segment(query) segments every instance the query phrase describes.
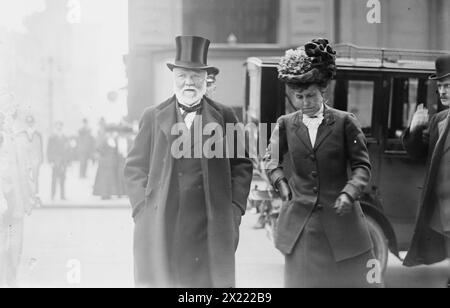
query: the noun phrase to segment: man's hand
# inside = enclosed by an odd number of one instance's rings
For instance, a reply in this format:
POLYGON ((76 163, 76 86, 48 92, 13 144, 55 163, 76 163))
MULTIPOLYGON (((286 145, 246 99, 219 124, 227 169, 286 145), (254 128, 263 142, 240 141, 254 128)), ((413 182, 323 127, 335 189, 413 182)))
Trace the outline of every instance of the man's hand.
POLYGON ((423 106, 425 105, 422 104, 418 105, 417 109, 413 116, 410 128, 410 131, 414 131, 419 128, 422 127, 426 127, 428 124, 429 120, 429 116, 428 109, 423 106))
POLYGON ((334 208, 338 216, 342 216, 351 212, 353 208, 354 203, 347 194, 344 193, 340 195, 336 201, 334 208))

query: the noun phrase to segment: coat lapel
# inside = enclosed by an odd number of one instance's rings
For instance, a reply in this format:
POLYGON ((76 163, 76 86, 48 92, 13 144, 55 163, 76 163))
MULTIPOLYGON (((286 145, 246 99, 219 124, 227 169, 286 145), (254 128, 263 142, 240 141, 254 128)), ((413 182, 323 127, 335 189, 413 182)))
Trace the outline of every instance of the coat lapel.
POLYGON ((174 95, 171 99, 158 110, 156 117, 157 124, 161 129, 166 136, 168 141, 169 140, 173 140, 172 139, 171 131, 173 126, 177 121, 176 116, 176 99, 174 95))
POLYGON ((205 99, 203 99, 203 107, 201 117, 197 120, 195 124, 200 134, 204 137, 195 139, 194 146, 197 146, 198 142, 202 142, 202 147, 207 140, 207 139, 211 137, 207 135, 203 135, 204 128, 209 124, 212 125, 216 124, 223 127, 223 133, 225 133, 224 120, 222 114, 212 105, 205 99))
POLYGON ((431 160, 431 165, 429 169, 434 170, 436 166, 438 166, 440 162, 440 160, 445 150, 444 147, 447 136, 449 132, 450 125, 450 121, 447 120, 445 124, 443 135, 439 136, 439 122, 437 123, 434 134, 438 136, 437 142, 434 148, 434 149, 431 160))
POLYGON ((450 149, 450 142, 447 142, 448 138, 449 140, 450 122, 450 115, 442 122, 438 124, 443 125, 443 133, 441 139, 442 139, 443 147, 444 147, 442 153, 444 153, 450 149))
MULTIPOLYGON (((222 114, 212 105, 205 98, 203 101, 204 106, 202 110, 202 115, 199 120, 200 120, 198 125, 202 128, 202 138, 197 138, 203 142, 199 145, 203 150, 203 146, 209 137, 204 135, 203 134, 204 129, 206 125, 211 124, 221 125, 225 134, 224 120, 222 114)), ((202 153, 201 158, 202 156, 201 162, 203 174, 203 180, 205 187, 206 198, 207 206, 207 215, 209 220, 213 220, 212 211, 212 205, 210 202, 210 195, 211 188, 209 174, 209 168, 208 164, 210 160, 205 157, 203 151, 202 153)))
POLYGON ((308 129, 306 126, 303 122, 303 115, 301 111, 298 111, 294 119, 295 132, 298 137, 307 148, 311 151, 313 150, 313 149, 309 135, 308 129))
POLYGON ((321 125, 319 126, 316 141, 314 148, 314 151, 318 151, 317 150, 326 138, 330 135, 332 131, 332 127, 335 122, 335 119, 333 114, 331 110, 325 104, 324 115, 324 119, 321 125))

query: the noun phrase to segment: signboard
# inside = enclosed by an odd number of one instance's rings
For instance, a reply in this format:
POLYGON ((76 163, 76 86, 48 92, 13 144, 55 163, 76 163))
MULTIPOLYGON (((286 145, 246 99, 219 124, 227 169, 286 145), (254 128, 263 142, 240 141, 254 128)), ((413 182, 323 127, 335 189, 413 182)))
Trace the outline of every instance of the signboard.
POLYGON ((326 6, 323 0, 309 1, 300 1, 291 1, 291 30, 293 35, 300 34, 300 35, 307 34, 322 34, 326 32, 327 16, 326 10, 326 6))

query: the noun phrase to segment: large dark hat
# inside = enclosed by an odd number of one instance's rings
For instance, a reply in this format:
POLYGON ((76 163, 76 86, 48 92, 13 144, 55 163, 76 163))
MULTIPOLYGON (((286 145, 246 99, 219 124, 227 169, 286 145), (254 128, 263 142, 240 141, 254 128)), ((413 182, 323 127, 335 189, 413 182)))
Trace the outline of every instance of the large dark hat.
POLYGON ((336 53, 329 43, 328 39, 318 38, 294 50, 293 49, 286 51, 285 57, 282 57, 278 66, 278 76, 280 80, 293 85, 316 83, 322 83, 330 80, 336 75, 336 67, 335 63, 336 57, 336 53))
POLYGON ((167 65, 171 71, 175 67, 190 69, 197 69, 206 70, 208 74, 212 74, 217 75, 220 71, 215 67, 207 65, 207 59, 210 42, 208 39, 202 37, 194 36, 177 36, 176 39, 176 50, 177 48, 176 58, 174 63, 168 61, 167 65))
POLYGON ((446 55, 440 56, 436 61, 436 74, 430 75, 429 79, 433 80, 442 79, 442 78, 450 76, 450 53, 446 55))

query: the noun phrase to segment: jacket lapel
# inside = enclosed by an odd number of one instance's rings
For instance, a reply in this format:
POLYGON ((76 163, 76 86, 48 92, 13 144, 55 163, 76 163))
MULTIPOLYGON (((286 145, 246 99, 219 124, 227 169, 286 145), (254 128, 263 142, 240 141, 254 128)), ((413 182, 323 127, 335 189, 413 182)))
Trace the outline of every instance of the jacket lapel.
POLYGON ((332 130, 334 122, 335 124, 335 119, 333 114, 330 108, 325 105, 324 114, 324 119, 321 125, 319 126, 317 134, 316 142, 314 147, 314 151, 318 151, 317 150, 323 142, 331 133, 333 129, 332 130))
POLYGON ((172 140, 172 138, 171 131, 173 126, 176 122, 177 121, 176 116, 176 100, 174 95, 166 104, 162 105, 160 109, 157 111, 156 120, 157 124, 161 129, 166 136, 168 141, 172 140))
MULTIPOLYGON (((449 140, 450 128, 450 118, 447 118, 446 118, 444 123, 440 124, 445 126, 443 128, 442 140, 443 146, 444 147, 442 153, 444 153, 450 149, 450 142, 446 142, 449 140)), ((450 117, 450 115, 448 116, 450 117)))
POLYGON ((309 135, 308 129, 304 123, 303 122, 303 115, 301 111, 298 111, 295 117, 294 116, 294 121, 293 125, 295 126, 295 132, 298 137, 307 148, 311 151, 313 150, 313 149, 309 135))
POLYGON ((436 126, 436 130, 435 134, 437 134, 438 138, 437 142, 432 155, 431 164, 434 165, 439 163, 440 159, 445 151, 447 150, 444 148, 447 137, 448 137, 450 125, 450 121, 448 119, 444 118, 445 123, 442 125, 445 125, 444 130, 441 136, 439 136, 439 126, 442 121, 442 120, 439 121, 436 126))
POLYGON ((222 114, 212 105, 205 99, 203 99, 203 106, 201 116, 197 116, 193 124, 194 132, 196 134, 200 134, 200 136, 194 136, 193 148, 200 147, 203 151, 203 145, 211 137, 207 135, 203 135, 204 129, 207 125, 212 125, 216 124, 223 127, 223 133, 225 133, 225 128, 223 124, 224 120, 222 114))

